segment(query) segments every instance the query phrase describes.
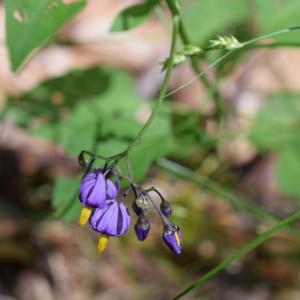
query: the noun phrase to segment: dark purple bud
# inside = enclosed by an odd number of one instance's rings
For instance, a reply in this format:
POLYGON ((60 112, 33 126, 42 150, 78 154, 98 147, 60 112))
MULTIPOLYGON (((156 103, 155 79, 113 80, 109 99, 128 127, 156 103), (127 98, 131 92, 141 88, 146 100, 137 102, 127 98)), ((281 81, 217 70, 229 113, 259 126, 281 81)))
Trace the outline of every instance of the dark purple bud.
POLYGON ((128 210, 123 203, 112 200, 107 202, 103 208, 99 208, 95 209, 90 219, 90 223, 93 229, 96 231, 109 236, 114 236, 118 237, 123 235, 128 229, 130 224, 130 216, 128 210))
POLYGON ((81 181, 80 186, 79 198, 84 206, 90 206, 94 208, 100 208, 104 206, 106 200, 110 200, 115 199, 120 190, 118 178, 116 179, 116 183, 114 183, 109 179, 106 178, 108 173, 103 171, 102 169, 96 169, 91 171, 85 175, 81 181))
POLYGON ((182 248, 182 234, 178 226, 177 226, 173 224, 166 224, 164 228, 163 234, 162 239, 163 237, 163 240, 170 249, 172 251, 177 254, 181 254, 182 248))
POLYGON ((145 240, 147 237, 150 229, 150 225, 146 217, 144 216, 140 216, 138 219, 136 224, 135 225, 135 231, 137 238, 141 241, 145 240))
POLYGON ((172 208, 169 202, 165 200, 162 200, 160 207, 161 212, 165 215, 163 216, 169 217, 172 213, 172 208))

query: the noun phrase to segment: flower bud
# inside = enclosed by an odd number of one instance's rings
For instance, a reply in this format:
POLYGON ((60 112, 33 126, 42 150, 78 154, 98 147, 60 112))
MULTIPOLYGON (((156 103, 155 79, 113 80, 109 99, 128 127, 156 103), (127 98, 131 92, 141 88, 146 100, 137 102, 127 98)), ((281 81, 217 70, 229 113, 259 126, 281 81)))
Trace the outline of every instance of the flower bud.
POLYGON ((162 200, 160 207, 161 212, 165 215, 163 216, 169 217, 172 213, 172 208, 170 204, 167 200, 162 200))
POLYGON ((235 37, 230 35, 231 36, 217 36, 217 38, 209 41, 210 43, 210 48, 213 49, 220 49, 233 50, 241 48, 245 45, 244 44, 239 42, 235 37))
POLYGON ((136 199, 135 202, 137 206, 143 210, 147 210, 149 207, 149 201, 147 196, 141 193, 140 193, 136 199))
POLYGON ((182 248, 182 235, 181 231, 177 225, 173 224, 166 224, 164 228, 163 235, 163 237, 162 235, 163 240, 169 248, 172 251, 177 254, 181 254, 182 248))
POLYGON ((192 45, 187 45, 185 46, 184 47, 184 48, 181 53, 186 56, 191 56, 199 54, 204 51, 202 49, 196 46, 192 45))
POLYGON ((137 238, 141 241, 145 240, 147 237, 150 229, 150 225, 146 217, 144 216, 140 216, 138 219, 136 224, 135 225, 135 231, 137 238))

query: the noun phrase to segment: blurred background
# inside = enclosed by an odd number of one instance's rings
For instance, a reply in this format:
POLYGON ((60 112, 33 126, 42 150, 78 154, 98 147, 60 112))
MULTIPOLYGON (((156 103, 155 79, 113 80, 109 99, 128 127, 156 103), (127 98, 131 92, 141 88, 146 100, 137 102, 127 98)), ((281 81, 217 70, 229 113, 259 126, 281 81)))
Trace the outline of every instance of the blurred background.
MULTIPOLYGON (((13 73, 8 44, 22 50, 17 34, 6 37, 6 25, 12 16, 6 16, 4 2, 0 1, 0 285, 1 300, 154 299, 170 299, 195 279, 209 270, 260 233, 299 208, 300 192, 300 50, 300 32, 294 31, 238 51, 207 72, 205 80, 197 80, 168 98, 149 131, 130 156, 134 178, 146 187, 156 186, 173 207, 172 219, 183 231, 184 251, 180 256, 173 255, 161 241, 161 226, 156 214, 150 213, 151 231, 147 241, 139 242, 133 232, 134 216, 130 230, 120 239, 112 239, 105 253, 99 255, 96 248, 98 235, 87 227, 79 228, 77 221, 79 216, 78 185, 82 173, 76 157, 83 148, 104 155, 113 155, 123 150, 134 137, 147 119, 158 94, 163 76, 161 63, 168 55, 171 33, 170 15, 164 1, 158 2, 134 29, 111 32, 110 28, 125 8, 143 2, 136 0, 87 0, 85 5, 75 17, 71 18, 31 57, 19 72, 13 73)), ((223 270, 214 278, 188 295, 184 299, 223 300, 300 300, 300 247, 299 230, 294 223, 294 228, 280 233, 264 244, 223 270)), ((242 42, 267 33, 299 24, 299 0, 226 0, 181 0, 182 17, 192 43, 204 49, 216 35, 233 35, 242 42)), ((175 68, 169 90, 173 90, 193 77, 195 73, 188 61, 175 68)), ((199 67, 203 69, 225 52, 220 50, 208 52, 199 58, 199 67)), ((20 10, 15 10, 13 17, 23 26, 39 27, 20 10)), ((63 1, 64 5, 70 5, 75 1, 63 1)))

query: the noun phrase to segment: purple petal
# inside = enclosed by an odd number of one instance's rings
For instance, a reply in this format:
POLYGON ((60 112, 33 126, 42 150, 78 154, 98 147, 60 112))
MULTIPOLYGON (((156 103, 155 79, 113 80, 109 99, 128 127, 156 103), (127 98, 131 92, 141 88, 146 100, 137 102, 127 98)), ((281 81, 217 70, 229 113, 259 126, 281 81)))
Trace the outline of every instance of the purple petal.
POLYGON ((170 225, 164 230, 163 235, 162 237, 167 246, 171 249, 170 250, 177 254, 181 254, 182 248, 182 234, 179 228, 178 227, 174 225, 170 225), (178 235, 179 241, 178 240, 176 237, 176 233, 178 235))
POLYGON ((120 190, 118 185, 114 183, 109 179, 107 179, 106 182, 106 192, 107 198, 111 199, 115 199, 117 196, 119 192, 119 190, 120 190))
POLYGON ((106 189, 105 180, 104 176, 100 173, 98 176, 93 188, 90 191, 89 198, 90 206, 99 207, 103 207, 105 203, 106 197, 106 189))
POLYGON ((99 208, 95 210, 91 218, 90 222, 93 229, 104 234, 111 236, 120 236, 124 234, 128 229, 130 222, 130 217, 126 208, 123 204, 112 200, 110 204, 106 204, 104 208, 99 208))
POLYGON ((118 213, 119 217, 118 221, 117 230, 118 236, 122 236, 128 229, 130 224, 130 216, 128 210, 123 203, 118 203, 119 207, 119 211, 118 213))
POLYGON ((106 188, 105 179, 102 173, 96 174, 96 170, 85 175, 81 182, 80 187, 79 199, 85 206, 87 205, 93 207, 101 207, 105 204, 106 196, 106 188))

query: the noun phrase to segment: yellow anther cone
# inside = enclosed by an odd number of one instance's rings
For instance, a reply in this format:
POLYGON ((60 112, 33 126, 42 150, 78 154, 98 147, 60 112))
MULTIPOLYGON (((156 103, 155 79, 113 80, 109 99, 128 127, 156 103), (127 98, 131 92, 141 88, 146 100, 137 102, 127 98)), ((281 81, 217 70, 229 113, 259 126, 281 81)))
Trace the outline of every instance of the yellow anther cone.
POLYGON ((175 231, 175 236, 177 244, 180 248, 181 245, 181 242, 177 231, 175 231))
POLYGON ((80 226, 84 226, 88 221, 92 212, 92 208, 88 206, 87 206, 82 209, 81 214, 79 220, 79 224, 80 226))
POLYGON ((100 236, 98 244, 98 250, 101 254, 106 248, 109 240, 109 236, 104 234, 100 235, 100 236))

